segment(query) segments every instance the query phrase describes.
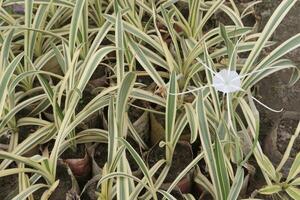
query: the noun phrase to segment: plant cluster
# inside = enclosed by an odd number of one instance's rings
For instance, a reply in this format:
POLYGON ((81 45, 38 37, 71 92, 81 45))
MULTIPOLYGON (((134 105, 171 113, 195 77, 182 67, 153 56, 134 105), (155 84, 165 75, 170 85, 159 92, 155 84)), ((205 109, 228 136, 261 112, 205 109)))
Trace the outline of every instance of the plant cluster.
MULTIPOLYGON (((37 191, 42 191, 39 199, 49 199, 60 183, 57 168, 64 153, 69 149, 75 152, 79 145, 86 144, 89 154, 96 145, 107 145, 107 158, 104 165, 82 189, 83 193, 92 182, 97 182, 96 193, 98 199, 176 199, 171 192, 186 175, 192 171, 192 179, 200 188, 197 195, 190 191, 181 195, 185 199, 208 198, 220 200, 234 200, 239 198, 251 175, 254 161, 265 180, 266 185, 257 192, 267 195, 288 195, 294 199, 300 199, 299 179, 300 165, 300 153, 296 157, 287 178, 282 176, 281 170, 288 158, 295 139, 300 131, 300 123, 279 165, 275 168, 263 151, 259 140, 260 126, 260 117, 255 105, 256 100, 251 89, 262 79, 280 70, 292 68, 294 72, 290 81, 291 86, 299 79, 299 70, 294 63, 282 57, 300 46, 300 33, 275 48, 266 56, 262 56, 262 50, 275 44, 269 39, 297 0, 282 1, 261 33, 255 33, 252 27, 245 27, 242 20, 252 13, 257 1, 251 2, 241 11, 233 0, 98 0, 0 0, 0 6, 0 78, 0 135, 3 148, 0 152, 0 177, 18 175, 18 187, 13 193, 13 199, 33 199, 37 191), (174 155, 177 146, 184 139, 197 150, 192 160, 164 189, 166 177, 171 174, 174 155), (163 158, 150 165, 145 155, 156 143, 163 151, 163 158), (156 120, 151 131, 145 132, 139 125, 149 122, 149 117, 156 120), (220 11, 228 20, 230 25, 223 25, 213 18, 220 11), (129 157, 137 164, 140 174, 136 174, 129 157), (130 109, 135 109, 134 114, 141 113, 135 121, 130 109), (99 117, 96 123, 89 124, 95 114, 99 117), (29 131, 26 127, 31 127, 33 131, 29 131)), ((69 173, 73 176, 76 172, 69 163, 69 173)))

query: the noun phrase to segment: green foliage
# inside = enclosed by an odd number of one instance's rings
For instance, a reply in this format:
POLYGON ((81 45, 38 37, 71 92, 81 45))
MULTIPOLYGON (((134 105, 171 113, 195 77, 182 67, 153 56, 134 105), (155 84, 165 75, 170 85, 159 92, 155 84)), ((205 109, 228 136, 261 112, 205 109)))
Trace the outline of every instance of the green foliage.
MULTIPOLYGON (((282 180, 281 169, 289 157, 292 146, 300 131, 300 123, 277 169, 263 152, 259 142, 259 114, 252 99, 251 88, 262 79, 282 69, 293 68, 295 72, 291 78, 290 84, 295 84, 299 77, 300 70, 290 61, 281 57, 300 46, 300 34, 296 35, 274 49, 268 56, 258 59, 263 49, 273 44, 269 39, 288 12, 297 1, 285 0, 278 7, 261 33, 253 33, 252 28, 243 26, 242 18, 251 14, 251 8, 260 2, 249 3, 247 8, 240 13, 234 1, 214 0, 163 1, 141 0, 132 1, 104 0, 79 0, 75 1, 63 0, 1 0, 0 5, 0 42, 1 46, 0 63, 0 137, 10 135, 9 148, 0 152, 0 177, 18 174, 21 187, 13 199, 33 199, 33 195, 37 190, 44 189, 43 199, 47 199, 58 186, 57 167, 60 156, 69 148, 74 149, 79 144, 108 143, 108 160, 98 175, 98 199, 159 199, 159 193, 165 199, 176 199, 171 193, 181 179, 193 169, 193 180, 213 198, 219 200, 234 200, 239 198, 247 174, 248 158, 253 157, 263 174, 267 185, 258 191, 262 194, 269 195, 284 192, 294 199, 299 199, 299 191, 300 153, 295 159, 286 180, 282 180), (138 132, 129 117, 128 111, 134 100, 139 100, 151 105, 143 109, 150 113, 162 114, 164 118, 163 139, 159 145, 165 149, 165 157, 150 167, 143 156, 128 142, 127 138, 132 136, 143 150, 147 149, 147 143, 138 132), (200 144, 200 150, 190 163, 164 191, 161 187, 170 171, 175 148, 188 126, 190 144, 200 144), (237 71, 241 79, 242 89, 234 93, 228 93, 222 96, 213 85, 213 76, 223 68, 237 71), (106 73, 107 84, 95 87, 92 99, 81 107, 93 76, 97 76, 97 69, 106 73), (107 122, 107 127, 99 128, 93 127, 78 131, 81 124, 91 116, 99 111, 103 112, 107 122), (233 25, 224 25, 219 23, 214 27, 209 26, 217 12, 225 13, 233 25), (131 169, 126 151, 130 153, 142 172, 142 176, 135 176, 131 169), (27 153, 38 146, 50 143, 54 144, 39 155, 28 157, 27 153), (25 139, 21 141, 20 129, 24 126, 33 126, 37 129, 25 139), (10 7, 16 4, 24 6, 24 14, 18 14, 10 7), (250 144, 250 151, 245 151, 241 144, 242 139, 250 144), (246 60, 240 59, 240 54, 245 52, 249 54, 246 60), (197 92, 188 92, 193 87, 200 88, 197 92), (13 162, 19 163, 16 167, 10 167, 13 162), (151 80, 151 85, 140 80, 151 80), (52 119, 44 118, 50 112, 52 119), (159 111, 155 106, 161 107, 164 112, 159 111)), ((196 199, 192 194, 184 194, 185 199, 196 199)))

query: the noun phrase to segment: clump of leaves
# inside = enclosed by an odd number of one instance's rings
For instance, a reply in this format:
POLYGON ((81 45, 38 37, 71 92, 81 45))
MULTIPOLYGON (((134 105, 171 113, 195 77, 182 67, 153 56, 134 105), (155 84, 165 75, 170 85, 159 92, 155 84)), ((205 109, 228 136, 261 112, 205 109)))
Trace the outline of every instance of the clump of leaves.
MULTIPOLYGON (((291 0, 282 1, 261 33, 253 33, 251 27, 245 27, 241 19, 251 12, 251 8, 258 2, 250 3, 244 12, 240 13, 234 1, 217 0, 207 1, 196 0, 182 1, 123 1, 113 0, 91 1, 32 1, 5 0, 0 2, 1 8, 0 21, 1 25, 0 36, 1 47, 0 62, 0 137, 5 135, 10 137, 8 151, 0 151, 0 176, 19 174, 19 190, 15 199, 33 199, 33 192, 44 188, 42 199, 49 198, 58 185, 56 169, 60 155, 68 148, 76 149, 76 145, 82 143, 108 143, 108 159, 99 175, 93 179, 98 180, 98 199, 135 199, 139 198, 158 199, 158 192, 168 199, 175 199, 170 193, 179 181, 193 168, 197 168, 194 181, 215 199, 238 199, 247 173, 248 159, 253 155, 269 186, 259 192, 276 191, 283 188, 291 197, 296 198, 295 190, 298 158, 292 168, 290 179, 281 184, 278 174, 263 152, 258 141, 259 135, 259 114, 256 109, 250 89, 259 81, 269 75, 282 69, 295 68, 290 84, 296 83, 300 72, 291 61, 281 57, 300 46, 300 34, 296 35, 277 47, 267 56, 258 61, 262 49, 273 44, 269 39, 284 17, 297 1, 291 0), (165 148, 165 157, 149 168, 142 157, 127 141, 128 129, 143 150, 146 145, 132 125, 127 112, 131 99, 145 101, 165 108, 164 138, 159 145, 165 148), (170 170, 174 150, 186 126, 189 126, 191 144, 198 140, 201 144, 201 151, 173 182, 165 192, 161 186, 170 170), (91 101, 79 108, 90 80, 97 69, 106 72, 107 86, 98 88, 91 101), (79 132, 77 127, 96 112, 107 108, 107 129, 91 127, 79 132), (218 25, 214 27, 209 26, 213 15, 219 11, 224 12, 234 25, 218 25), (142 172, 142 177, 138 178, 132 173, 125 150, 130 153, 142 172), (21 141, 20 129, 27 125, 38 127, 34 132, 21 141), (48 148, 44 148, 41 154, 29 157, 25 154, 43 144, 51 144, 48 148), (137 78, 150 77, 156 90, 148 90, 147 82, 138 82, 137 78), (17 11, 9 11, 9 7, 16 4, 24 6, 24 13, 17 11), (188 7, 189 12, 179 9, 179 2, 188 7), (242 140, 250 146, 248 150, 243 149, 242 140), (239 58, 245 52, 249 54, 245 60, 239 58), (51 121, 43 116, 50 112, 52 117, 51 121), (158 179, 153 180, 154 175, 161 168, 158 179), (201 160, 207 170, 198 167, 201 160), (13 162, 19 163, 15 168, 10 167, 13 162), (42 177, 45 183, 39 183, 42 177), (191 92, 192 87, 198 88, 191 92)), ((159 113, 153 108, 141 108, 150 112, 159 113)), ((192 194, 186 194, 185 199, 196 199, 192 194)))

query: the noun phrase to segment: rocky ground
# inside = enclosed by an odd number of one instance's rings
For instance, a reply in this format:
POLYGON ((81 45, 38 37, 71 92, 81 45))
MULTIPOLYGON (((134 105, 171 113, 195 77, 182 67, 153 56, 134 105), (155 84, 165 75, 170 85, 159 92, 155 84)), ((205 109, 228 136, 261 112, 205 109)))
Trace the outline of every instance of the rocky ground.
MULTIPOLYGON (((260 134, 261 134, 264 151, 270 159, 275 165, 279 163, 290 139, 293 134, 300 119, 300 80, 293 86, 289 88, 288 84, 291 73, 291 70, 284 70, 266 78, 259 83, 257 88, 258 90, 258 97, 260 101, 273 108, 278 109, 284 108, 282 113, 276 113, 272 112, 258 105, 262 122, 260 134)), ((300 1, 298 1, 277 29, 272 38, 272 40, 280 44, 291 37, 300 33, 300 1)), ((281 1, 282 0, 264 0, 261 4, 255 8, 259 31, 261 31, 274 11, 281 1)), ((295 142, 291 153, 291 157, 287 162, 283 168, 283 174, 287 175, 295 154, 299 152, 300 142, 299 137, 295 142)), ((300 68, 300 47, 287 55, 286 57, 292 60, 300 68)), ((260 188, 260 182, 258 179, 255 187, 260 188)), ((272 49, 269 49, 265 51, 266 56, 272 49)))
MULTIPOLYGON (((278 129, 278 132, 286 132, 286 134, 293 134, 293 132, 296 127, 297 123, 285 123, 285 121, 300 121, 300 80, 293 86, 289 88, 288 84, 291 73, 289 70, 285 70, 268 77, 259 83, 258 88, 259 97, 262 102, 271 107, 277 109, 283 108, 285 110, 280 113, 274 113, 260 107, 260 109, 263 121, 262 126, 263 131, 262 132, 263 136, 268 137, 272 130, 278 129)), ((280 44, 291 37, 299 33, 300 33, 300 1, 299 1, 279 26, 271 39, 279 44, 280 44)), ((256 13, 259 19, 259 29, 262 29, 265 25, 270 16, 274 11, 280 2, 280 0, 266 0, 256 8, 256 13)), ((300 47, 285 56, 295 62, 298 67, 300 67, 300 47)), ((270 154, 271 158, 275 161, 274 155, 270 154)), ((300 143, 294 145, 298 147, 300 143)), ((265 54, 269 53, 266 50, 265 54)), ((288 139, 289 135, 285 138, 288 139)), ((269 151, 271 149, 265 149, 269 151)))

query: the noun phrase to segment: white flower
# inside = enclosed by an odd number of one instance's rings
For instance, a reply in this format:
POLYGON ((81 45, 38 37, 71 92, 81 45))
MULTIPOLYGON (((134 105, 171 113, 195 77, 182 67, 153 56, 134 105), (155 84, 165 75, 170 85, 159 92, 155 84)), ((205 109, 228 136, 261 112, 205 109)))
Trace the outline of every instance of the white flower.
POLYGON ((215 74, 213 78, 213 85, 217 91, 219 91, 225 93, 231 93, 236 92, 241 90, 241 82, 239 74, 235 71, 231 71, 228 69, 222 69, 222 70, 215 74))
MULTIPOLYGON (((255 73, 265 70, 265 69, 254 71, 250 73, 246 74, 242 76, 237 73, 236 71, 232 71, 229 69, 223 69, 218 72, 215 72, 205 64, 201 61, 199 62, 204 65, 203 66, 214 74, 213 78, 213 82, 212 85, 217 91, 222 92, 226 94, 232 93, 240 91, 246 92, 241 88, 241 78, 249 75, 255 73)), ((201 87, 179 93, 170 93, 170 95, 179 95, 186 94, 200 90, 201 90, 210 86, 206 85, 201 87)), ((271 111, 276 112, 282 112, 283 110, 284 109, 278 110, 276 110, 269 107, 261 102, 257 99, 251 95, 251 98, 264 107, 271 111)))

